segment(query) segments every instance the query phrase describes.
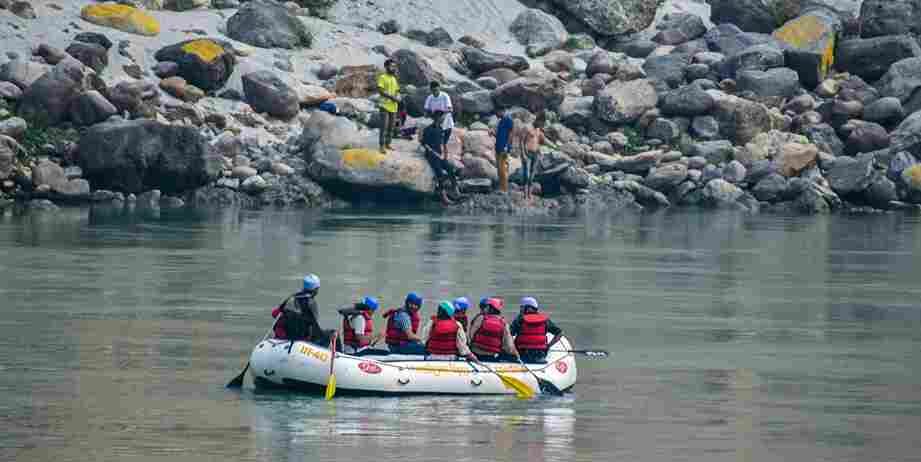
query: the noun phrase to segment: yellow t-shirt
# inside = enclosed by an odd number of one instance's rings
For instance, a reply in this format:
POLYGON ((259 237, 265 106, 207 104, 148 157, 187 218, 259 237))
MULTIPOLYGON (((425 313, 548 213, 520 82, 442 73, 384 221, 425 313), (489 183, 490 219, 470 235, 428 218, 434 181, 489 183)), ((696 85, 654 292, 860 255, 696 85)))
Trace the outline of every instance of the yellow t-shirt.
MULTIPOLYGON (((377 82, 378 89, 387 94, 396 97, 399 93, 399 85, 395 76, 384 73, 379 76, 377 82)), ((396 113, 398 109, 397 103, 391 100, 382 97, 380 101, 380 107, 385 111, 393 113, 396 113)))

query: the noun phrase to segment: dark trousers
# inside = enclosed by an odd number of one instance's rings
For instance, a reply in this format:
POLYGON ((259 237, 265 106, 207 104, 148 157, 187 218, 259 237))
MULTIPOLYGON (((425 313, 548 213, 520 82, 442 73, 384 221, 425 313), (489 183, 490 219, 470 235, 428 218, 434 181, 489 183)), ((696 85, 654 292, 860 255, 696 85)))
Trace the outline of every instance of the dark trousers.
POLYGON ((397 113, 388 111, 381 109, 380 113, 381 117, 381 125, 379 139, 379 143, 381 148, 387 147, 391 144, 397 115, 397 113))
POLYGON ((426 351, 425 346, 420 343, 416 342, 410 342, 403 345, 390 345, 389 347, 391 354, 418 355, 423 355, 427 354, 426 351))
POLYGON ((546 363, 547 350, 518 350, 523 362, 528 363, 546 363))

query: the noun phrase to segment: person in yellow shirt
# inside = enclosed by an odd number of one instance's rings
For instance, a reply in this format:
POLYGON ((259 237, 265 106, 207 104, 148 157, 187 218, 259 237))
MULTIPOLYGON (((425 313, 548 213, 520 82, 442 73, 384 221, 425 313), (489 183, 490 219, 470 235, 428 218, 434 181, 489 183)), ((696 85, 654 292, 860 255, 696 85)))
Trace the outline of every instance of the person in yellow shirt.
POLYGON ((398 106, 400 102, 396 63, 389 58, 384 64, 385 72, 379 76, 377 82, 378 90, 381 96, 379 105, 381 117, 381 126, 379 139, 380 149, 382 153, 386 153, 387 150, 391 148, 394 126, 396 121, 398 110, 398 106))

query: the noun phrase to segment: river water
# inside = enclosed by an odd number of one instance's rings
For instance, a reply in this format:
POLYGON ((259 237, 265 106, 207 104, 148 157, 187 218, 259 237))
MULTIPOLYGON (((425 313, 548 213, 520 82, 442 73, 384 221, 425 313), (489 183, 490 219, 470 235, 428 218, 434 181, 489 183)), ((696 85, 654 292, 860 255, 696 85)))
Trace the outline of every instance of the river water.
POLYGON ((915 255, 921 255, 921 218, 898 215, 814 217, 753 216, 704 213, 669 213, 551 220, 456 217, 396 212, 201 212, 129 216, 73 208, 56 215, 0 216, 0 461, 266 460, 643 461, 921 461, 921 287, 915 255), (330 402, 311 396, 253 390, 229 391, 223 385, 241 370, 250 349, 270 325, 269 309, 297 287, 304 273, 313 271, 324 279, 320 299, 324 326, 333 327, 333 310, 368 292, 394 305, 412 288, 432 298, 500 294, 514 300, 524 294, 536 295, 578 347, 611 350, 608 359, 580 359, 576 391, 566 397, 519 401, 512 398, 338 398, 330 402))

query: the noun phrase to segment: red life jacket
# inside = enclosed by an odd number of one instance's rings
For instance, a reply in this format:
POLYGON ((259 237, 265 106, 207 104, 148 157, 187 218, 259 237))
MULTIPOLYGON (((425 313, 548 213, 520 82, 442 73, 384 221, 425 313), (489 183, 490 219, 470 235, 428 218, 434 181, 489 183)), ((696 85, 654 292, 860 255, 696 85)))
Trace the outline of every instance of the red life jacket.
POLYGON ((503 316, 490 314, 484 315, 480 327, 477 331, 472 340, 472 345, 478 349, 493 354, 499 354, 502 350, 502 341, 506 324, 503 316))
MULTIPOLYGON (((387 319, 386 334, 385 340, 388 345, 404 346, 408 343, 409 339, 403 331, 399 329, 393 321, 394 320, 393 315, 401 309, 393 309, 383 313, 384 318, 387 319)), ((420 317, 417 309, 416 311, 406 310, 410 317, 411 323, 411 328, 413 333, 418 333, 420 321, 420 317)))
POLYGON ((372 314, 367 311, 360 311, 359 315, 365 318, 365 328, 362 335, 369 337, 368 339, 361 339, 357 338, 350 323, 351 318, 343 317, 342 330, 344 337, 343 341, 345 345, 349 345, 356 349, 365 347, 370 344, 370 338, 373 334, 373 325, 372 314))
POLYGON ((515 339, 516 348, 520 350, 547 350, 547 342, 546 333, 547 335, 546 322, 550 317, 542 313, 523 314, 519 333, 515 339))
MULTIPOLYGON (((274 325, 273 332, 274 330, 274 339, 287 339, 287 335, 285 327, 285 319, 277 319, 274 325)), ((281 307, 278 307, 272 310, 272 317, 277 318, 284 315, 284 313, 281 307)))
POLYGON ((454 316, 454 320, 455 320, 461 324, 465 330, 466 331, 469 327, 468 320, 466 312, 456 312, 454 316))
POLYGON ((426 345, 426 349, 430 354, 437 355, 458 355, 457 344, 457 334, 459 327, 457 323, 454 319, 440 319, 433 317, 433 325, 426 345))

